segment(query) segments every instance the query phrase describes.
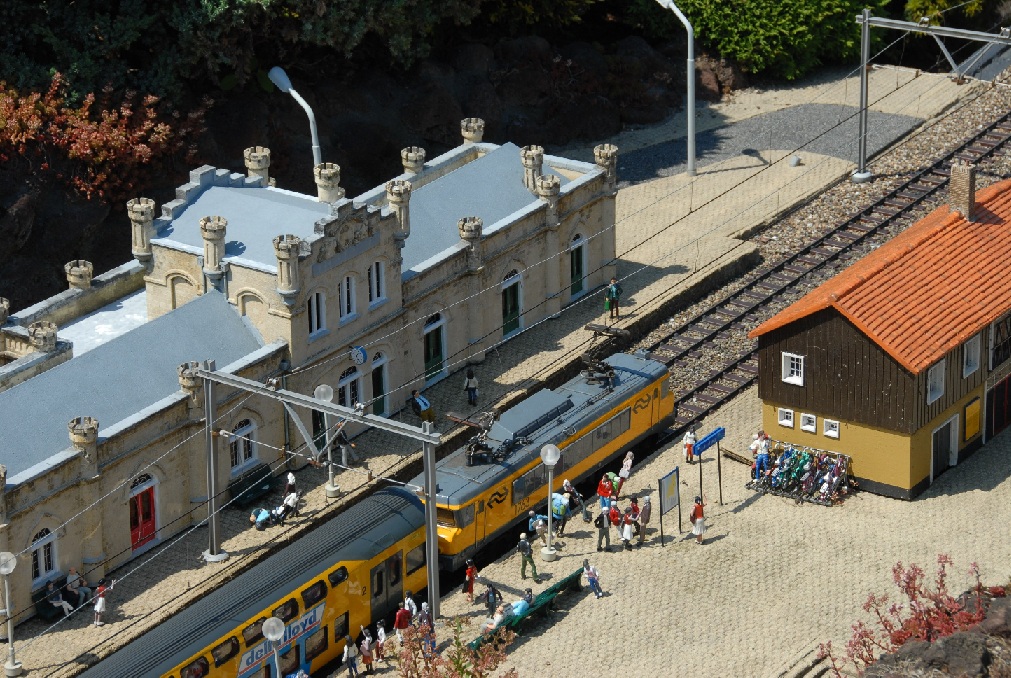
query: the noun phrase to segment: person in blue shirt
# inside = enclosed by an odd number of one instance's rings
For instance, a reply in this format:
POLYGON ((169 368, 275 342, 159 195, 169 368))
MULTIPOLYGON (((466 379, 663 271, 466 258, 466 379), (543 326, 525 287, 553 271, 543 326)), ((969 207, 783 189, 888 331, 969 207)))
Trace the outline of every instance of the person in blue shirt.
POLYGON ((562 537, 568 519, 571 514, 569 507, 569 496, 558 493, 553 493, 551 504, 552 517, 555 522, 555 536, 562 537))
POLYGON ((547 530, 547 521, 548 519, 546 515, 537 514, 532 509, 528 513, 529 518, 528 525, 528 532, 536 534, 540 539, 543 545, 547 546, 546 536, 547 530))
POLYGON ((415 389, 412 393, 411 404, 412 409, 417 416, 424 422, 428 422, 435 423, 435 413, 430 401, 425 397, 421 395, 419 390, 415 389))
POLYGON ((262 508, 258 508, 253 510, 250 516, 250 523, 254 524, 257 530, 264 530, 269 523, 270 519, 270 512, 267 510, 262 508))

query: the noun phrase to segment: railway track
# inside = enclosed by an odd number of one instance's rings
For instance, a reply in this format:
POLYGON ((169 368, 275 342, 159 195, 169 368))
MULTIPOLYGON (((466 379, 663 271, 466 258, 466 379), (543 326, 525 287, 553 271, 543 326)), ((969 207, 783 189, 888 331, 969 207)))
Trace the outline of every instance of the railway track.
POLYGON ((674 373, 679 362, 699 359, 733 339, 734 344, 749 347, 735 355, 729 355, 700 378, 678 389, 676 383, 671 386, 676 395, 675 420, 669 435, 677 436, 754 383, 758 375, 757 342, 746 337, 747 331, 774 315, 776 297, 802 284, 817 280, 827 265, 850 253, 873 236, 880 234, 948 184, 950 166, 955 159, 976 163, 994 154, 1011 140, 1011 116, 1010 112, 971 137, 958 148, 940 157, 929 166, 916 172, 889 192, 788 257, 751 271, 745 284, 735 292, 706 308, 646 347, 649 357, 667 365, 674 373))

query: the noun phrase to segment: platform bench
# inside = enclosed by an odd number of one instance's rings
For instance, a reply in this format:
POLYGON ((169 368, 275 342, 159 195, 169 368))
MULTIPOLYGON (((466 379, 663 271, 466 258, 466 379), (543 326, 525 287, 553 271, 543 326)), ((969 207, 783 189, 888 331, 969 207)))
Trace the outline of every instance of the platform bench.
MULTIPOLYGON (((580 568, 563 578, 539 594, 531 605, 523 614, 510 616, 504 620, 498 628, 505 628, 518 633, 526 620, 534 616, 543 616, 552 608, 555 598, 565 590, 580 591, 582 587, 581 578, 584 570, 580 568)), ((467 645, 472 649, 476 650, 495 635, 493 631, 489 633, 483 634, 467 645)))

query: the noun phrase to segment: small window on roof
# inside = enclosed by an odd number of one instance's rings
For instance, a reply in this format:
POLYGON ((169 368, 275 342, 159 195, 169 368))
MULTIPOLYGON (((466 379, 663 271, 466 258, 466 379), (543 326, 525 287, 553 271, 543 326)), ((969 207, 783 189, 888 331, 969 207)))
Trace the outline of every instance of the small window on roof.
POLYGON ((211 650, 211 654, 216 668, 221 666, 233 657, 239 653, 239 643, 236 637, 232 636, 211 650))
POLYGON ((324 581, 317 581, 309 587, 302 591, 301 595, 304 606, 307 610, 325 597, 328 589, 324 581))
POLYGON ((297 601, 293 598, 291 598, 275 609, 271 615, 279 618, 286 623, 299 615, 299 607, 297 601))
POLYGON ((243 640, 247 648, 263 640, 262 625, 266 618, 265 617, 261 617, 245 628, 242 631, 243 640))
POLYGON ((335 587, 344 582, 348 579, 348 569, 344 566, 340 566, 328 575, 328 579, 330 583, 331 587, 335 587))

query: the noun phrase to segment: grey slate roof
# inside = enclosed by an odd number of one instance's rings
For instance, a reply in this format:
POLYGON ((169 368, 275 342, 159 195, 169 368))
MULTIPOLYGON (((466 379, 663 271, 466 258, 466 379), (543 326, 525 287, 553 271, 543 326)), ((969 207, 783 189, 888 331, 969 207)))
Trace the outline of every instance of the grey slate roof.
MULTIPOLYGON (((507 143, 494 150, 413 191, 410 200, 411 236, 407 239, 403 254, 403 270, 415 269, 423 262, 460 242, 457 222, 464 217, 477 216, 482 218, 485 232, 498 221, 523 208, 539 202, 538 198, 523 186, 524 170, 520 156, 520 149, 512 143, 507 143)), ((562 186, 570 182, 565 176, 557 174, 562 186)), ((543 172, 550 175, 550 167, 545 164, 543 172)))
MULTIPOLYGON (((479 462, 467 467, 465 447, 454 452, 437 463, 437 500, 440 505, 460 506, 481 494, 493 483, 509 476, 539 457, 541 447, 548 443, 558 444, 567 439, 566 429, 580 430, 666 372, 666 367, 658 362, 623 353, 616 353, 605 360, 616 370, 617 384, 610 394, 600 384, 588 384, 583 376, 578 376, 556 389, 541 390, 502 414, 489 433, 489 442, 493 447, 515 435, 526 435, 530 442, 520 449, 514 451, 502 462, 479 462), (559 414, 549 417, 536 431, 525 430, 530 424, 552 412, 559 414), (571 401, 573 407, 567 408, 566 401, 571 401)), ((418 486, 424 486, 423 474, 410 482, 418 486)), ((563 449, 561 466, 557 471, 564 475, 565 454, 563 449)))
POLYGON ((8 483, 16 483, 33 475, 49 463, 50 458, 71 447, 67 426, 70 420, 80 415, 98 419, 100 440, 102 431, 179 390, 177 367, 186 361, 213 359, 222 367, 260 348, 262 344, 220 292, 211 292, 106 343, 0 393, 0 458, 8 469, 8 483))
POLYGON ((250 262, 276 271, 276 257, 272 242, 274 237, 281 234, 293 234, 305 240, 315 239, 314 226, 319 219, 330 216, 330 205, 320 202, 314 197, 272 188, 253 186, 209 186, 167 226, 162 228, 152 240, 154 244, 180 243, 203 252, 203 240, 199 225, 200 219, 207 216, 221 216, 227 219, 224 259, 250 262))

